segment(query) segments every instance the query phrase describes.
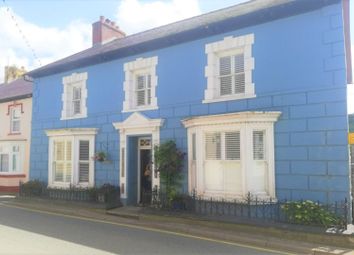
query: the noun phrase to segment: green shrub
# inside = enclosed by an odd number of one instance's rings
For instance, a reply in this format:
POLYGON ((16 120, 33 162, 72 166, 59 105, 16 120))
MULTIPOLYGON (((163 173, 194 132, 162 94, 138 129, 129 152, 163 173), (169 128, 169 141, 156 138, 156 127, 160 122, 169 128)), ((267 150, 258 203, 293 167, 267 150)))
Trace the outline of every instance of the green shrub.
POLYGON ((330 226, 341 225, 341 219, 333 213, 327 210, 321 205, 309 200, 299 202, 289 202, 285 204, 281 207, 283 211, 287 217, 289 221, 297 224, 312 225, 323 226, 328 227, 330 226))
POLYGON ((21 183, 20 195, 23 196, 41 196, 44 191, 46 187, 46 185, 45 183, 38 180, 31 180, 27 182, 22 184, 21 183))
POLYGON ((167 197, 167 202, 170 204, 178 194, 180 187, 181 187, 180 182, 182 180, 182 176, 183 162, 185 154, 178 149, 174 141, 167 141, 154 148, 155 152, 154 156, 156 171, 160 173, 161 186, 161 190, 167 197))

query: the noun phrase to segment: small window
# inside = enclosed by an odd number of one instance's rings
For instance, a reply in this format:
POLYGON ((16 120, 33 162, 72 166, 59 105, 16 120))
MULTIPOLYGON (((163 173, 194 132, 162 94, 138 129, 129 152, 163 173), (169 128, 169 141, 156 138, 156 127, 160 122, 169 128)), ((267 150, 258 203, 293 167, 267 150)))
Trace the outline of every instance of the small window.
POLYGON ((220 160, 221 158, 221 134, 219 133, 208 133, 205 135, 206 155, 206 159, 209 160, 220 160))
POLYGON ((145 110, 153 110, 158 108, 157 103, 156 91, 157 83, 158 78, 156 74, 156 69, 158 58, 156 57, 149 58, 139 58, 134 61, 125 63, 124 65, 125 77, 124 85, 125 99, 123 103, 123 112, 127 112, 145 110))
POLYGON ((192 135, 192 160, 196 160, 196 135, 194 132, 192 135))
POLYGON ((81 118, 87 117, 87 109, 86 105, 87 93, 86 83, 87 79, 87 73, 74 73, 71 75, 63 78, 63 83, 64 87, 62 96, 63 106, 61 116, 62 120, 70 119, 81 118))
POLYGON ((252 34, 236 37, 225 37, 224 40, 211 43, 206 45, 205 50, 208 61, 205 71, 205 75, 207 79, 207 88, 205 92, 203 103, 210 103, 222 101, 233 100, 255 97, 255 92, 254 85, 252 82, 252 73, 254 69, 254 59, 252 56, 252 46, 254 42, 254 35, 252 34))
POLYGON ((220 92, 220 96, 236 94, 241 94, 245 92, 245 86, 244 63, 244 58, 243 54, 237 54, 239 55, 222 57, 219 60, 219 70, 220 92))
POLYGON ((10 125, 11 131, 10 129, 11 133, 19 133, 20 131, 20 125, 21 111, 19 107, 13 107, 15 108, 11 108, 11 117, 10 115, 11 121, 10 125))

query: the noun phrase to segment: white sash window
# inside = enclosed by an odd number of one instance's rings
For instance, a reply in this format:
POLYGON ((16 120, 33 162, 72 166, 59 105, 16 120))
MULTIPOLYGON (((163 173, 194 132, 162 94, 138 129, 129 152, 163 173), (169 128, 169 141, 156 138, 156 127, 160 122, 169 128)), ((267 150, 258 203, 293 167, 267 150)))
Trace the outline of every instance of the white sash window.
POLYGON ((62 130, 50 130, 46 131, 49 138, 49 164, 48 185, 54 187, 66 187, 75 186, 86 187, 94 185, 94 161, 92 158, 94 155, 94 136, 97 132, 96 129, 76 129, 70 130, 64 129, 62 130))

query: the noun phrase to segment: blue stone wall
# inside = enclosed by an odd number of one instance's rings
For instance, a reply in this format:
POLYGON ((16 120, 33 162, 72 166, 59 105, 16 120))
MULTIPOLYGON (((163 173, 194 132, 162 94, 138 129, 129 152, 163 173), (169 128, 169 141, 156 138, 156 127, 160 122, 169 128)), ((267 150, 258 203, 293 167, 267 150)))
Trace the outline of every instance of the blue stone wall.
POLYGON ((100 129, 96 139, 96 150, 108 150, 112 163, 108 164, 96 163, 95 184, 99 185, 107 182, 119 184, 119 135, 111 123, 125 120, 130 114, 121 112, 124 98, 123 84, 124 78, 123 64, 139 57, 158 56, 157 74, 158 78, 157 94, 159 110, 141 112, 151 118, 164 118, 165 123, 160 132, 161 141, 174 139, 181 150, 187 151, 187 133, 181 123, 182 119, 193 116, 255 110, 260 111, 281 111, 282 115, 275 125, 275 157, 276 193, 278 198, 319 200, 324 202, 341 200, 349 196, 350 187, 347 136, 348 126, 346 104, 346 76, 344 43, 341 4, 334 4, 322 9, 190 42, 109 62, 37 79, 35 81, 33 95, 33 112, 30 178, 47 181, 48 169, 48 139, 43 130, 50 129, 76 127, 95 127, 100 129), (202 104, 207 83, 203 72, 208 60, 205 51, 205 44, 221 40, 226 36, 236 36, 254 33, 253 56, 255 60, 255 68, 253 72, 253 80, 257 97, 249 99, 207 104, 202 104), (83 119, 61 121, 60 117, 62 105, 61 96, 63 89, 62 78, 74 72, 88 72, 87 88, 88 92, 88 117, 83 119))

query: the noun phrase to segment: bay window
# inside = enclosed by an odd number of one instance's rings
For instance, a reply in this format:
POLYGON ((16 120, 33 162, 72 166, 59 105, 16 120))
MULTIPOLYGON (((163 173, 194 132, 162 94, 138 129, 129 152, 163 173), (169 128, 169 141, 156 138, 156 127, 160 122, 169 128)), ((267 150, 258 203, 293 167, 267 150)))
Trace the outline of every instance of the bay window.
POLYGON ((196 191, 198 195, 206 197, 213 197, 229 199, 241 198, 245 198, 249 193, 260 198, 275 198, 274 155, 274 124, 281 112, 242 112, 237 113, 218 115, 214 115, 195 117, 183 120, 183 123, 188 130, 188 143, 189 167, 188 171, 190 192, 196 191))

